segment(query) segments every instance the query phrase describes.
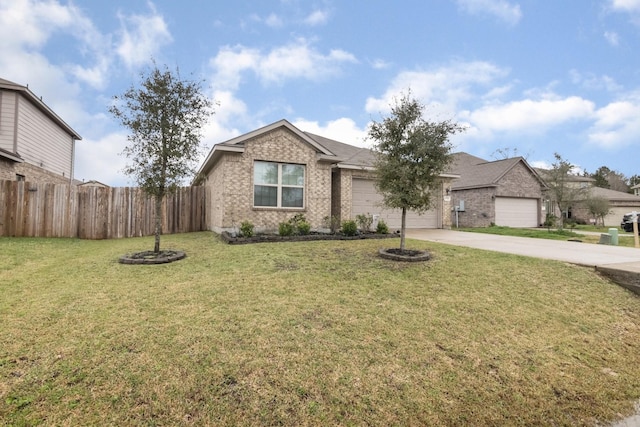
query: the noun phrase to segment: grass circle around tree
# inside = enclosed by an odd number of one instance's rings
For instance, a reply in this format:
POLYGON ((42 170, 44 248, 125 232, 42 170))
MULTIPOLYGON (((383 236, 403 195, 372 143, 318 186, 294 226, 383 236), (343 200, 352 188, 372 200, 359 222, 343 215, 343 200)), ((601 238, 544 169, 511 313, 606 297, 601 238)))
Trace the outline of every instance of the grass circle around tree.
POLYGON ((169 263, 180 260, 186 257, 186 253, 182 251, 172 250, 162 250, 158 252, 150 251, 144 251, 125 255, 119 258, 118 262, 122 264, 144 264, 148 265, 169 263))

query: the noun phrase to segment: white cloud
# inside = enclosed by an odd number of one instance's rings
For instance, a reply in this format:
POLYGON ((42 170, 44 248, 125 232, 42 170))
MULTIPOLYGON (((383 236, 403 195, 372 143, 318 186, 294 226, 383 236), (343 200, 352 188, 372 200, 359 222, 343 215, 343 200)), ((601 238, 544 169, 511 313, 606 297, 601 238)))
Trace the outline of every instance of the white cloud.
POLYGON ((640 12, 640 0, 611 0, 611 7, 615 10, 627 12, 640 12))
MULTIPOLYGON (((91 21, 74 5, 62 5, 55 1, 37 2, 30 0, 4 1, 0 0, 0 47, 3 52, 0 62, 0 66, 6 78, 7 69, 23 68, 24 72, 15 73, 21 77, 18 81, 22 82, 38 72, 31 67, 40 50, 56 35, 70 35, 78 41, 76 49, 81 51, 83 55, 94 58, 94 64, 85 66, 75 63, 64 63, 57 65, 68 70, 78 79, 98 88, 104 87, 107 79, 109 63, 108 52, 108 38, 99 33, 91 21)), ((48 68, 53 67, 42 57, 38 62, 47 64, 48 68)))
POLYGON ((83 181, 96 180, 112 186, 125 186, 132 183, 131 179, 122 173, 127 161, 126 157, 119 155, 127 144, 126 133, 120 132, 105 135, 98 139, 93 139, 87 138, 80 141, 76 142, 76 154, 74 178, 83 181))
POLYGON ((615 47, 619 45, 619 37, 618 33, 614 32, 606 31, 605 30, 604 37, 609 44, 615 47))
POLYGON ((616 82, 612 77, 605 75, 599 76, 589 73, 583 74, 573 68, 569 73, 572 83, 583 87, 590 90, 605 90, 611 92, 618 92, 624 88, 616 82))
POLYGON ((574 96, 560 99, 546 99, 536 100, 528 99, 510 102, 505 104, 487 105, 473 111, 464 111, 460 113, 459 117, 469 122, 477 131, 478 136, 489 137, 495 132, 511 132, 515 133, 530 132, 539 132, 573 120, 588 120, 592 117, 595 107, 593 102, 574 96))
POLYGON ((305 24, 312 26, 317 26, 325 24, 328 20, 330 15, 328 11, 316 10, 310 14, 304 21, 305 24))
POLYGON ((283 26, 283 22, 281 18, 277 15, 273 13, 272 13, 264 21, 267 26, 274 28, 278 28, 283 26))
POLYGON ((491 15, 510 25, 516 25, 522 17, 522 12, 519 4, 512 4, 511 2, 504 0, 456 0, 459 8, 464 11, 471 14, 484 14, 491 15))
POLYGON ((372 61, 371 60, 371 64, 372 68, 377 69, 385 69, 390 67, 391 65, 392 64, 382 59, 376 59, 372 61))
POLYGON ((487 86, 492 84, 496 78, 507 76, 508 71, 487 62, 477 61, 473 62, 457 62, 431 70, 417 71, 406 71, 399 74, 394 80, 381 98, 371 98, 367 99, 365 108, 367 112, 372 113, 387 112, 394 98, 410 89, 413 96, 422 102, 447 114, 451 114, 460 102, 475 97, 472 90, 477 86, 487 86))
POLYGON ((368 142, 366 142, 367 130, 359 128, 353 120, 348 118, 341 118, 327 122, 324 126, 315 121, 306 120, 300 118, 291 123, 301 130, 349 144, 361 147, 365 147, 370 148, 368 142))
POLYGON ((127 15, 119 14, 121 26, 120 33, 120 39, 116 48, 116 52, 127 67, 131 69, 149 62, 160 50, 165 45, 172 41, 172 37, 166 24, 163 17, 156 12, 153 4, 149 3, 151 10, 150 14, 146 15, 127 15))
POLYGON ((259 50, 242 46, 228 47, 221 48, 218 54, 210 62, 215 71, 214 81, 217 88, 222 89, 234 90, 239 87, 242 72, 251 71, 265 84, 272 83, 281 84, 284 80, 301 78, 316 81, 325 79, 340 73, 344 63, 354 63, 358 60, 351 54, 342 50, 332 50, 327 54, 323 54, 315 49, 304 39, 299 39, 287 45, 277 47, 266 53, 259 50))
POLYGON ((596 111, 595 115, 596 121, 589 130, 589 141, 603 148, 609 149, 613 149, 633 144, 637 144, 640 133, 640 92, 632 95, 625 99, 615 101, 596 111))

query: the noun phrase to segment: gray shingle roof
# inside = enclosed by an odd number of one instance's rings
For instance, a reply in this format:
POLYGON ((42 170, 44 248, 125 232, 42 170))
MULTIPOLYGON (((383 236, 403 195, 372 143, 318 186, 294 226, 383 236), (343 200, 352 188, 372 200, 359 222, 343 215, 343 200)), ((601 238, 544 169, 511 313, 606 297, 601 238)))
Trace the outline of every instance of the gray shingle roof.
POLYGON ((640 202, 640 197, 633 194, 622 192, 604 188, 596 187, 592 187, 591 192, 592 196, 601 197, 611 201, 631 201, 640 202))
POLYGON ((375 154, 368 148, 357 147, 334 140, 306 132, 303 132, 308 136, 331 152, 336 155, 338 162, 347 165, 365 167, 372 167, 375 161, 375 154))
POLYGON ((501 178, 514 167, 519 163, 523 163, 531 172, 535 176, 542 182, 540 178, 537 174, 528 164, 525 159, 521 157, 517 157, 494 161, 487 161, 463 152, 453 154, 454 158, 451 168, 451 172, 461 176, 452 182, 452 190, 457 190, 471 188, 477 188, 497 186, 501 178))

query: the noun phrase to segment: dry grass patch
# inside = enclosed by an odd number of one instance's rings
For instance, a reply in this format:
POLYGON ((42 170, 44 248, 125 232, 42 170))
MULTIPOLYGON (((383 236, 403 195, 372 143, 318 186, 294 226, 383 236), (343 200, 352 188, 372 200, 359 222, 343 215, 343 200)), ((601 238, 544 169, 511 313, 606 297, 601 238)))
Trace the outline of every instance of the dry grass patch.
POLYGON ((638 358, 640 351, 640 298, 585 269, 560 263, 411 240, 411 248, 429 249, 435 259, 425 264, 399 264, 376 257, 379 241, 286 243, 227 246, 208 233, 163 236, 164 246, 187 251, 187 259, 169 265, 139 266, 117 264, 118 256, 150 246, 152 239, 93 241, 41 239, 1 239, 0 249, 0 423, 12 425, 321 425, 594 425, 629 413, 640 396, 638 358))

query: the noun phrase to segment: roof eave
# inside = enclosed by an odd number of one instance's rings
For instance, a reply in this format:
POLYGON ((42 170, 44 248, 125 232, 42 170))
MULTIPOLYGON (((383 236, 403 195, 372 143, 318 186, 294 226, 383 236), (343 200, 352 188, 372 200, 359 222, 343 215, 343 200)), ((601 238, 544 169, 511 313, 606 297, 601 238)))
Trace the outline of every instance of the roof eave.
POLYGON ((37 96, 27 87, 4 80, 4 82, 0 82, 0 88, 17 92, 23 93, 25 97, 47 116, 62 128, 75 140, 82 140, 82 137, 61 118, 37 96))

